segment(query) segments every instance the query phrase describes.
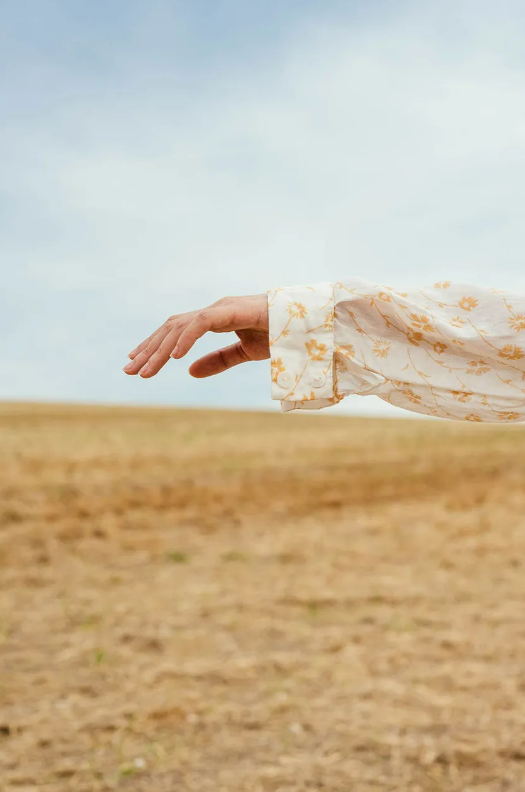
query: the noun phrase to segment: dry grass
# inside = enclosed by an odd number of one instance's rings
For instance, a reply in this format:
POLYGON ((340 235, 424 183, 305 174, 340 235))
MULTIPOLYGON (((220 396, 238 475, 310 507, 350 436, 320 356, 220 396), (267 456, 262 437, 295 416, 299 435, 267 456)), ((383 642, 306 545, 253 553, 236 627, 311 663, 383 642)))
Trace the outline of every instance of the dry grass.
POLYGON ((424 791, 496 792, 525 790, 525 466, 523 429, 412 421, 360 420, 337 417, 4 404, 0 409, 0 774, 5 792, 124 790, 162 792, 424 791))

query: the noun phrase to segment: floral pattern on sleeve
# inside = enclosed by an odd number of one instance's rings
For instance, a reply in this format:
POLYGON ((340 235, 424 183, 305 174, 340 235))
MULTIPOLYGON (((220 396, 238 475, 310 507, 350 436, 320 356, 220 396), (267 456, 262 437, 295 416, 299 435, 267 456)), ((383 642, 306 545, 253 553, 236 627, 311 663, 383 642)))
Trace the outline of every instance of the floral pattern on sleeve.
POLYGON ((428 288, 402 291, 356 278, 338 283, 277 290, 270 295, 270 327, 272 338, 272 397, 281 400, 283 411, 301 408, 318 409, 335 403, 350 394, 375 395, 399 407, 432 416, 474 422, 512 422, 525 420, 525 295, 441 281, 428 288), (330 367, 330 382, 319 387, 320 365, 326 362, 330 367), (289 392, 285 393, 280 385, 291 375, 292 380, 289 392))
POLYGON ((322 283, 312 287, 295 287, 284 289, 280 288, 269 292, 269 315, 272 382, 272 397, 281 401, 283 411, 304 407, 315 409, 335 403, 333 364, 334 286, 329 283, 322 283))

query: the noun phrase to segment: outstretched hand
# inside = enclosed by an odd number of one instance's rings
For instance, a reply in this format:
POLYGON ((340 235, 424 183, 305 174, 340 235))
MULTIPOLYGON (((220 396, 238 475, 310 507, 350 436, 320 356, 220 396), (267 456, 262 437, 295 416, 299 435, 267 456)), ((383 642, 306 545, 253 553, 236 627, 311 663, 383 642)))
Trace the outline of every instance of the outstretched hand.
POLYGON ((265 295, 224 298, 204 309, 170 317, 127 356, 132 360, 122 369, 128 374, 148 378, 157 374, 170 358, 182 358, 189 352, 197 340, 208 332, 220 333, 235 332, 239 338, 238 342, 203 356, 191 365, 189 372, 193 377, 202 378, 217 374, 243 362, 262 360, 270 358, 269 344, 268 301, 265 295))

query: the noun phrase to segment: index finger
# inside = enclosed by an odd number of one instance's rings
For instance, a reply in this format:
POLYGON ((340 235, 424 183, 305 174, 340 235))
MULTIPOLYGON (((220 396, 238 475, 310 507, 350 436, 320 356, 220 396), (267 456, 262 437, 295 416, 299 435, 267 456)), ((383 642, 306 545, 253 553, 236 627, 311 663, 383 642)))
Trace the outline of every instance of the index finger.
POLYGON ((152 333, 128 354, 128 357, 132 360, 137 356, 162 329, 165 328, 170 320, 163 323, 152 333))
POLYGON ((171 326, 189 316, 192 312, 185 312, 178 315, 172 315, 163 323, 147 338, 133 350, 127 356, 132 359, 145 349, 149 343, 160 331, 165 330, 168 332, 171 330, 171 326))
POLYGON ((225 305, 220 307, 206 309, 199 312, 184 330, 178 340, 176 348, 171 356, 175 358, 180 358, 187 354, 198 339, 210 331, 227 331, 237 329, 236 314, 234 309, 230 306, 225 305))

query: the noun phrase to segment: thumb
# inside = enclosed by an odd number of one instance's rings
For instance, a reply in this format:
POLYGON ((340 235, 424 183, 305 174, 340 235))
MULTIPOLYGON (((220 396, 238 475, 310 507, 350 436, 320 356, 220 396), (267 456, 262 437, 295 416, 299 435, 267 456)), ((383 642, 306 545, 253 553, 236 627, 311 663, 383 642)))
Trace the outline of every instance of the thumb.
POLYGON ((204 378, 218 374, 241 363, 251 360, 243 349, 241 341, 229 346, 212 352, 195 361, 189 368, 190 375, 196 378, 204 378))

